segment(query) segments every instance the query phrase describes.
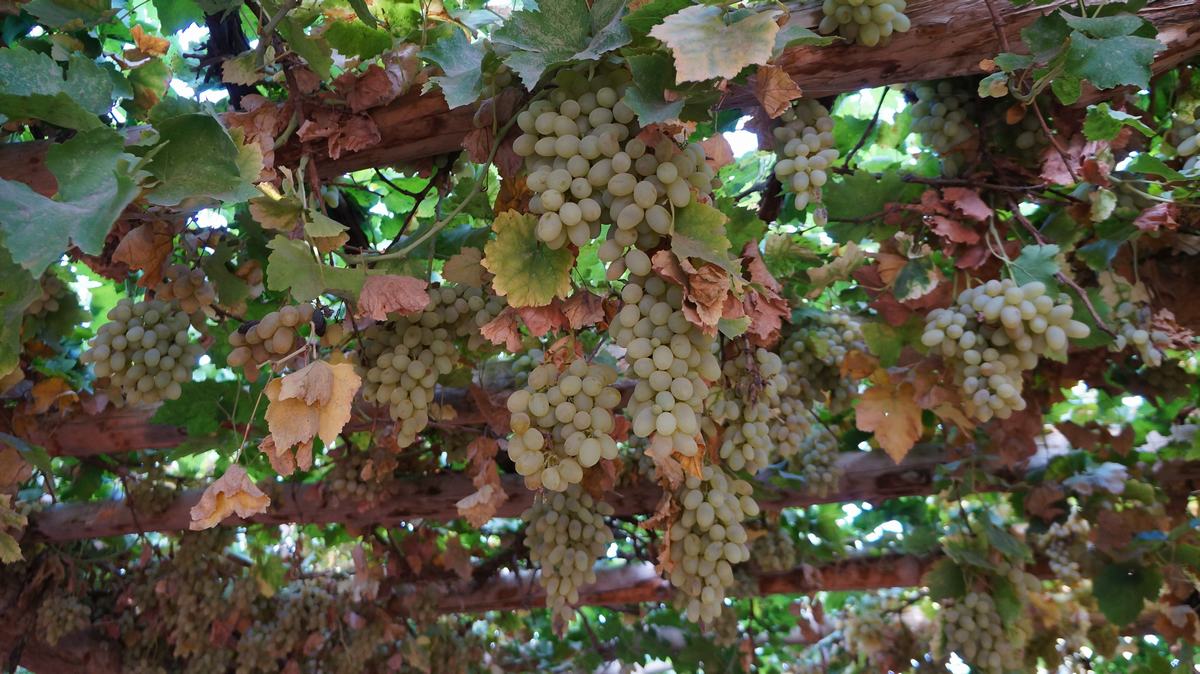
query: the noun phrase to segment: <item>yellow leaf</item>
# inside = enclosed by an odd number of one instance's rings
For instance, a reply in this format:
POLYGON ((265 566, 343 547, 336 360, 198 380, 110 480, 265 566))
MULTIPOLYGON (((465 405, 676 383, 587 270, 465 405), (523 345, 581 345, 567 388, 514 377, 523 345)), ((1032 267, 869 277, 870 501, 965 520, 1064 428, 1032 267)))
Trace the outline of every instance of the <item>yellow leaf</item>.
POLYGON ((54 377, 39 382, 33 386, 31 393, 33 398, 32 414, 44 414, 57 403, 60 409, 65 409, 78 400, 78 396, 64 379, 58 377, 54 377))
POLYGON ((462 285, 479 288, 483 286, 482 252, 477 248, 462 248, 458 253, 449 258, 444 264, 441 273, 442 279, 462 285))
POLYGON ((812 288, 808 294, 808 298, 815 298, 826 288, 835 282, 849 279, 852 272, 865 262, 865 254, 854 242, 850 242, 840 249, 832 262, 822 266, 808 269, 807 273, 812 283, 812 288))
POLYGON ((360 294, 357 308, 359 316, 367 316, 378 321, 387 320, 388 314, 394 312, 404 315, 412 314, 422 311, 429 304, 428 283, 424 280, 408 276, 392 275, 369 275, 360 294))
POLYGON ((306 442, 317 436, 328 446, 332 444, 350 418, 353 399, 362 383, 351 363, 330 364, 323 361, 316 361, 302 369, 267 384, 266 393, 270 402, 266 414, 269 429, 274 439, 277 451, 288 449, 294 444, 306 442))
POLYGON ((161 56, 166 54, 170 47, 170 42, 165 38, 148 35, 140 25, 135 25, 131 30, 131 35, 138 50, 148 57, 161 56))
POLYGON ((475 527, 480 527, 491 519, 500 506, 507 500, 508 496, 497 480, 495 483, 486 483, 479 487, 477 491, 458 501, 456 507, 459 515, 465 518, 475 527))
POLYGON ((311 441, 318 431, 319 423, 319 416, 316 409, 310 407, 302 400, 293 398, 281 399, 282 379, 273 379, 265 386, 265 394, 269 401, 265 416, 276 451, 284 451, 295 445, 311 441))
POLYGON ((265 512, 271 500, 255 485, 241 465, 232 464, 225 473, 205 490, 199 502, 191 510, 190 530, 203 530, 217 525, 227 517, 234 514, 243 519, 265 512))
POLYGON ((307 406, 322 406, 327 404, 332 397, 334 376, 331 365, 322 361, 315 361, 307 366, 282 378, 279 399, 284 400, 295 398, 302 400, 307 406))
POLYGON ((496 237, 486 244, 482 265, 495 275, 493 284, 496 294, 507 297, 509 304, 515 308, 547 306, 556 298, 566 298, 571 288, 570 272, 575 256, 567 246, 554 250, 536 237, 537 216, 509 211, 497 216, 492 224, 496 237))
POLYGON ((922 434, 921 410, 915 400, 915 390, 912 384, 905 382, 897 386, 888 381, 878 383, 866 391, 856 404, 856 425, 859 430, 874 433, 878 443, 897 464, 902 460, 922 434))
POLYGON ((726 23, 726 12, 722 7, 711 5, 693 5, 667 17, 650 31, 651 36, 666 43, 674 55, 678 83, 707 80, 716 78, 733 79, 745 66, 766 64, 773 52, 779 27, 774 20, 780 13, 774 9, 753 13, 733 23, 726 23))

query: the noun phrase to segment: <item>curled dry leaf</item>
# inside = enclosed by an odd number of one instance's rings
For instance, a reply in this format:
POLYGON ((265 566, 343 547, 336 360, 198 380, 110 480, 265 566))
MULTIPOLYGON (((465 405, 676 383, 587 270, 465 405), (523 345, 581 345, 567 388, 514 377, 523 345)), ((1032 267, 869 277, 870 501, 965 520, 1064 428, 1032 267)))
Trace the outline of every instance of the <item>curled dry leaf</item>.
POLYGON ((907 382, 894 383, 885 374, 860 397, 856 404, 856 425, 859 430, 874 433, 878 443, 897 464, 904 458, 922 434, 921 409, 915 401, 915 391, 913 385, 907 382))
POLYGON ((44 414, 55 406, 65 411, 79 401, 79 395, 71 389, 69 384, 65 379, 58 377, 53 377, 41 381, 34 385, 31 391, 32 399, 32 413, 36 415, 44 414))
POLYGON ((237 464, 232 464, 225 473, 205 490, 197 504, 190 511, 191 518, 190 529, 195 530, 207 529, 217 525, 227 517, 235 514, 240 518, 245 519, 264 512, 270 504, 270 498, 257 487, 246 472, 244 468, 237 464))
POLYGON ((143 271, 143 276, 137 281, 140 287, 153 287, 162 282, 163 270, 173 248, 172 242, 174 235, 172 227, 164 221, 156 221, 136 227, 122 238, 113 253, 112 257, 113 261, 123 263, 134 269, 143 271))
POLYGON ((473 527, 480 527, 491 519, 502 504, 507 501, 508 496, 499 482, 498 479, 494 482, 485 483, 474 492, 455 503, 458 514, 466 519, 473 527))
POLYGON ((145 31, 140 25, 135 25, 130 32, 131 36, 138 51, 145 57, 153 57, 162 56, 166 54, 170 47, 170 41, 166 38, 149 35, 145 31))
POLYGON ((506 307, 492 320, 480 328, 481 335, 495 345, 504 345, 505 349, 511 353, 519 352, 522 348, 522 344, 517 311, 512 307, 506 307))
POLYGON ((568 318, 564 315, 562 302, 556 298, 548 305, 537 307, 522 307, 517 310, 530 334, 534 337, 541 337, 552 331, 564 329, 568 324, 568 318))
POLYGON ((563 312, 571 329, 576 330, 597 324, 605 318, 603 299, 587 290, 579 289, 563 303, 563 312))
POLYGON ((294 445, 312 441, 313 437, 320 437, 327 447, 331 445, 350 418, 353 399, 361 384, 361 380, 351 363, 330 364, 323 361, 315 361, 301 370, 268 382, 265 391, 269 401, 266 417, 277 451, 287 450, 294 445))
POLYGON ((386 321, 389 313, 398 313, 404 315, 420 312, 428 305, 429 297, 427 290, 428 284, 425 280, 408 276, 392 275, 368 275, 359 297, 357 316, 366 316, 378 321, 386 321))
POLYGON ((276 446, 274 436, 268 435, 259 443, 259 448, 267 457, 273 469, 281 476, 290 476, 297 468, 306 471, 312 467, 313 457, 313 444, 311 440, 296 445, 294 451, 290 449, 280 449, 276 446))
POLYGON ((791 106, 791 101, 801 98, 803 94, 801 89, 783 67, 776 65, 765 65, 758 68, 754 80, 753 93, 771 119, 777 118, 791 106))

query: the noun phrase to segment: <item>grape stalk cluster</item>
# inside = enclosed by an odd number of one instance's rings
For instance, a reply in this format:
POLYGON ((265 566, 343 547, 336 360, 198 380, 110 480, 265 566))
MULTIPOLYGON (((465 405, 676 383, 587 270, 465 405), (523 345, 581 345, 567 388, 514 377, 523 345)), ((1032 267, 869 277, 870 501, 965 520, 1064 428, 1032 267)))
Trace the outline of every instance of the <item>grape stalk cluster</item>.
POLYGON ((842 374, 840 366, 852 350, 866 351, 860 322, 849 313, 836 311, 804 316, 789 333, 780 348, 780 357, 784 363, 788 386, 785 397, 807 404, 822 402, 834 413, 848 408, 857 389, 854 380, 842 374))
POLYGON ((770 463, 773 447, 772 426, 779 415, 780 395, 788 389, 788 383, 780 357, 764 348, 758 348, 752 352, 740 351, 724 362, 724 387, 713 391, 709 407, 711 421, 726 425, 718 454, 731 470, 757 473, 770 463))

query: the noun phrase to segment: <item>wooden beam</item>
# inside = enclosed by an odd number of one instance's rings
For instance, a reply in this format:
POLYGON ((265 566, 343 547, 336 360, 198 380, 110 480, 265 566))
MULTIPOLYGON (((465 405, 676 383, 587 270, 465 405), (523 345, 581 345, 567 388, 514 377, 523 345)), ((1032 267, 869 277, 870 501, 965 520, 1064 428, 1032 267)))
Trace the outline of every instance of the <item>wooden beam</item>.
MULTIPOLYGON (((1030 4, 1018 8, 1007 0, 913 0, 906 9, 912 24, 910 32, 893 35, 887 45, 871 48, 853 44, 790 48, 777 60, 810 97, 827 96, 868 87, 958 76, 982 74, 979 63, 1003 50, 989 10, 990 2, 1013 49, 1020 48, 1019 31, 1067 0, 1047 5, 1030 4)), ((448 109, 439 91, 423 95, 416 91, 368 112, 380 130, 381 142, 372 147, 330 159, 324 143, 314 143, 310 148, 324 178, 355 170, 404 164, 459 150, 464 135, 472 129, 473 108, 448 109)), ((1150 0, 1138 14, 1157 26, 1160 40, 1167 46, 1152 65, 1155 74, 1173 68, 1200 53, 1200 4, 1192 0, 1150 0)), ((0 144, 0 178, 23 181, 46 194, 54 193, 55 181, 43 163, 47 142, 0 144)), ((720 105, 727 108, 756 105, 752 92, 747 87, 734 87, 720 105)), ((791 23, 811 28, 819 22, 819 9, 810 7, 793 12, 791 23)), ((280 165, 295 165, 301 153, 297 140, 278 151, 277 160, 280 165)))
MULTIPOLYGON (((468 476, 458 473, 403 478, 376 499, 368 502, 334 501, 325 484, 263 484, 273 500, 267 512, 243 521, 231 517, 224 525, 296 523, 393 526, 418 520, 445 522, 459 517, 455 503, 476 490, 468 476)), ((898 465, 880 452, 853 452, 842 455, 840 462, 844 475, 837 489, 820 496, 797 490, 780 490, 768 484, 762 484, 761 508, 772 511, 821 503, 874 502, 905 496, 933 494, 936 469, 950 460, 945 454, 930 449, 915 452, 898 465)), ((174 533, 189 528, 191 508, 199 499, 202 490, 194 489, 182 492, 166 510, 156 513, 131 510, 126 500, 62 503, 31 515, 26 535, 35 539, 58 542, 107 537, 153 531, 174 533)), ((619 487, 605 497, 619 517, 653 513, 662 493, 656 484, 645 483, 635 486, 619 487)), ((516 474, 501 477, 509 498, 495 514, 499 517, 517 517, 532 503, 533 495, 516 474)), ((1160 471, 1159 483, 1169 489, 1191 489, 1200 479, 1200 461, 1174 464, 1160 471)), ((1001 480, 1020 480, 1022 475, 997 467, 990 472, 1001 480)))

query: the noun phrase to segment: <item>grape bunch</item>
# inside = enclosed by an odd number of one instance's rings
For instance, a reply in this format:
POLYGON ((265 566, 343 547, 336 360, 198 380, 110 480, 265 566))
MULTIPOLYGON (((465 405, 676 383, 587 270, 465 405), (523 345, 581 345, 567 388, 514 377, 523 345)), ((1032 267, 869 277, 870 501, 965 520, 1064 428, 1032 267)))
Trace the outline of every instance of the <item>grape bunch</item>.
POLYGON ((65 637, 75 632, 85 629, 91 625, 91 608, 75 595, 62 592, 53 592, 43 599, 37 609, 36 616, 36 629, 42 641, 51 646, 55 646, 65 637))
POLYGON ((377 503, 387 494, 393 480, 393 473, 380 470, 373 459, 371 452, 361 450, 348 445, 332 451, 330 456, 333 460, 333 466, 323 482, 329 487, 329 495, 331 502, 335 505, 346 503, 356 504, 367 503, 377 503))
POLYGON ((1082 579, 1082 571, 1078 560, 1086 549, 1090 526, 1088 521, 1082 517, 1079 511, 1073 511, 1064 522, 1053 522, 1045 532, 1038 536, 1037 541, 1047 559, 1052 573, 1066 585, 1074 585, 1082 579))
POLYGON ((1036 115, 1032 114, 1025 114, 1017 126, 1017 135, 1014 142, 1017 149, 1026 151, 1031 149, 1046 142, 1046 138, 1045 133, 1036 115))
POLYGON ((526 387, 513 392, 507 400, 513 434, 509 439, 507 452, 530 490, 542 488, 560 492, 582 481, 584 470, 597 464, 600 459, 617 459, 618 447, 611 434, 615 427, 614 409, 621 403, 621 393, 613 386, 618 376, 613 367, 578 358, 561 371, 552 363, 541 364, 530 373, 526 387))
POLYGON ((305 341, 299 330, 313 320, 314 308, 311 304, 288 305, 267 314, 257 321, 249 321, 241 325, 238 330, 229 335, 228 342, 233 348, 228 355, 226 361, 231 368, 241 368, 247 380, 253 382, 257 380, 263 366, 288 356, 305 341))
POLYGON ((1023 645, 1028 636, 1022 638, 1015 626, 1008 631, 991 597, 988 593, 971 591, 963 599, 950 598, 940 600, 941 610, 936 613, 932 650, 935 656, 945 658, 951 653, 955 653, 971 666, 971 671, 983 674, 1004 674, 1021 661, 1023 645))
POLYGON ((751 563, 757 570, 767 573, 779 573, 788 571, 795 567, 797 559, 797 552, 793 533, 782 526, 769 526, 762 530, 760 535, 753 539, 750 546, 751 556, 751 563))
POLYGON ((187 314, 193 314, 213 304, 216 300, 216 289, 207 279, 202 269, 191 269, 182 264, 170 264, 165 268, 162 281, 156 289, 156 298, 165 301, 175 301, 187 314))
POLYGON ((823 496, 835 490, 839 484, 843 471, 838 462, 840 451, 838 440, 801 401, 793 398, 784 398, 780 405, 780 419, 771 426, 771 434, 780 458, 787 459, 788 471, 803 478, 807 490, 814 495, 823 496))
POLYGON ((204 351, 202 346, 191 341, 189 334, 190 319, 177 305, 157 300, 134 301, 124 297, 107 315, 108 322, 102 325, 89 343, 89 348, 80 355, 80 362, 92 365, 96 378, 108 380, 101 388, 108 391, 115 401, 131 404, 153 404, 161 401, 178 399, 182 393, 181 384, 191 380, 192 372, 204 351))
POLYGON ((163 463, 156 460, 148 460, 144 467, 144 474, 134 477, 127 477, 125 483, 128 489, 126 497, 139 512, 153 513, 157 514, 166 511, 176 498, 176 491, 170 483, 163 463))
POLYGON ((848 40, 855 41, 862 45, 872 47, 886 42, 893 33, 904 33, 910 29, 910 20, 904 13, 907 5, 906 0, 825 0, 822 9, 824 15, 818 27, 819 32, 826 35, 836 33, 848 40))
POLYGON ((529 509, 520 516, 525 523, 525 544, 530 552, 530 560, 541 568, 538 580, 547 593, 547 605, 557 625, 568 624, 574 615, 573 605, 579 602, 579 589, 596 581, 594 565, 614 541, 613 533, 603 518, 614 514, 612 507, 603 501, 598 502, 579 486, 574 484, 559 493, 540 492, 529 509))
POLYGON ((772 425, 779 413, 780 395, 789 387, 779 356, 763 348, 757 348, 752 354, 742 351, 724 362, 725 388, 713 390, 710 408, 712 421, 726 426, 719 452, 726 465, 734 471, 758 472, 769 464, 773 448, 772 425))
POLYGON ((1083 339, 1090 331, 1087 325, 1072 319, 1073 311, 1069 297, 1061 295, 1056 299, 1048 294, 1045 284, 1035 280, 1020 286, 1010 279, 991 281, 959 293, 954 308, 933 310, 927 317, 922 343, 948 360, 964 398, 967 412, 984 423, 994 417, 1004 419, 1025 408, 1026 402, 1022 396, 1024 372, 1035 368, 1041 356, 1065 358, 1069 339, 1083 339))
POLYGON ((490 321, 503 307, 503 299, 488 298, 480 288, 450 285, 429 288, 429 303, 420 314, 400 317, 387 328, 368 331, 363 349, 369 363, 362 390, 365 401, 388 406, 390 417, 398 423, 396 440, 399 447, 410 446, 428 425, 438 378, 451 372, 458 361, 460 345, 465 341, 468 348, 474 349, 487 344, 478 328, 490 321))
POLYGON ((852 379, 841 374, 840 365, 852 350, 866 351, 860 322, 847 312, 829 312, 806 316, 796 323, 780 348, 780 357, 786 365, 785 374, 789 383, 785 396, 804 403, 825 402, 831 411, 837 412, 848 408, 857 389, 852 379))
POLYGON ((977 129, 971 119, 972 97, 970 93, 956 89, 950 81, 920 83, 913 88, 918 101, 912 107, 912 130, 918 134, 922 143, 935 151, 942 158, 944 170, 947 175, 955 175, 960 167, 961 157, 955 150, 977 134, 977 129))
POLYGON ((1110 351, 1119 352, 1131 344, 1136 348, 1143 363, 1151 368, 1159 368, 1163 363, 1164 354, 1162 345, 1170 342, 1170 337, 1164 331, 1153 329, 1151 311, 1149 305, 1139 305, 1126 301, 1120 303, 1113 312, 1119 331, 1115 340, 1109 347, 1110 351))
MULTIPOLYGON (((802 210, 811 203, 818 204, 822 201, 821 187, 827 182, 829 169, 840 154, 835 146, 833 132, 834 122, 828 110, 815 99, 801 99, 781 115, 782 124, 773 130, 778 159, 773 171, 784 191, 795 195, 795 209, 802 210)), ((819 208, 814 216, 818 218, 818 224, 824 225, 825 211, 819 208)))
POLYGON ((609 327, 610 334, 616 344, 625 349, 630 378, 636 383, 626 412, 632 418, 632 432, 638 437, 651 439, 650 450, 663 456, 675 451, 685 456, 694 456, 699 449, 696 440, 703 414, 703 404, 709 392, 709 383, 721 377, 721 366, 714 354, 715 340, 687 321, 682 311, 683 291, 655 276, 633 276, 620 292, 624 305, 609 327))
POLYGON ((747 532, 742 523, 746 518, 758 515, 759 507, 752 497, 753 489, 749 483, 729 476, 718 467, 707 465, 702 468, 702 477, 689 475, 677 495, 677 502, 682 505, 682 512, 669 528, 670 583, 681 592, 675 603, 691 622, 711 623, 716 620, 722 608, 727 589, 734 584, 733 566, 750 559, 747 532))
POLYGON ((639 137, 634 111, 623 101, 631 76, 627 70, 604 66, 588 78, 588 68, 562 70, 555 78, 556 87, 547 99, 533 102, 516 120, 523 133, 514 141, 514 151, 525 159, 528 186, 533 193, 529 211, 540 216, 536 232, 539 239, 556 249, 570 243, 580 247, 600 235, 602 223, 613 225, 599 255, 610 267, 610 278, 617 278, 626 268, 637 274, 648 273, 650 266, 646 252, 673 229, 673 208, 683 208, 694 201, 693 191, 706 195, 711 194, 715 173, 705 162, 704 148, 694 143, 682 149, 665 137, 651 147, 639 137))
POLYGON ((47 272, 40 278, 40 293, 26 309, 25 314, 40 319, 58 311, 69 302, 74 294, 70 287, 58 276, 52 272, 47 272))
POLYGON ((904 591, 883 591, 876 593, 866 594, 851 598, 837 617, 836 626, 841 633, 846 648, 851 652, 864 655, 876 665, 878 671, 889 671, 888 662, 892 657, 898 645, 906 640, 906 629, 901 619, 902 610, 912 602, 904 591))
POLYGON ((322 646, 330 642, 324 636, 337 628, 336 619, 338 598, 318 579, 306 579, 283 587, 272 600, 272 610, 257 620, 237 641, 237 674, 254 674, 280 671, 279 661, 292 658, 314 660, 317 653, 309 649, 312 642, 322 646), (309 642, 308 637, 314 633, 323 637, 320 641, 309 642))

